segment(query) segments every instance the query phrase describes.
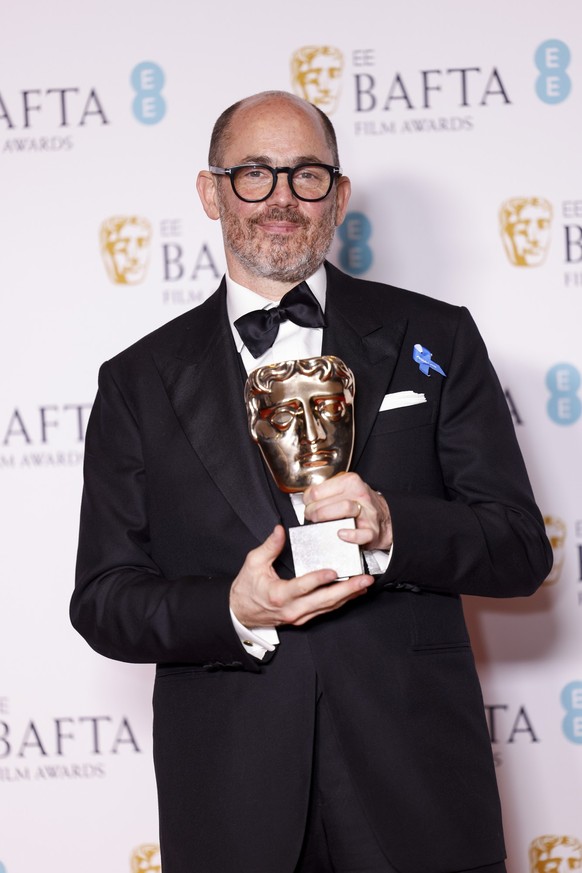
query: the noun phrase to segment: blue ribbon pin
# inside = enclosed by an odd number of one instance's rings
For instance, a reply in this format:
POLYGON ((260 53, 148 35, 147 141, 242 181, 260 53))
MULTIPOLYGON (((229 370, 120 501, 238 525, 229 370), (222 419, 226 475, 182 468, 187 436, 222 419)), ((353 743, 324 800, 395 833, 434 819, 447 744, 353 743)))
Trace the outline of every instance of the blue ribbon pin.
POLYGON ((440 366, 432 360, 432 353, 420 344, 414 344, 412 355, 414 362, 419 364, 419 368, 422 373, 428 376, 430 375, 429 370, 432 369, 446 378, 446 374, 440 366))

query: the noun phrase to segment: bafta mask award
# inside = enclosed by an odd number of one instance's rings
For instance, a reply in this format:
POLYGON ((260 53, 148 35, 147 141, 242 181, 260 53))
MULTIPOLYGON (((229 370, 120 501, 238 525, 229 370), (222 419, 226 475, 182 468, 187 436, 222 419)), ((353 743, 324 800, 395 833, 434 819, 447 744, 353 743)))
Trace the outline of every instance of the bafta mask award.
MULTIPOLYGON (((347 471, 351 458, 354 440, 354 422, 353 405, 355 390, 353 373, 340 358, 332 356, 321 356, 312 358, 286 361, 258 368, 249 375, 244 389, 251 437, 258 445, 267 466, 280 490, 289 494, 305 491, 310 486, 347 471)), ((355 527, 355 520, 350 518, 295 527, 289 531, 296 576, 318 569, 328 568, 336 570, 339 579, 363 573, 361 553, 357 545, 339 540, 337 530, 355 527)))

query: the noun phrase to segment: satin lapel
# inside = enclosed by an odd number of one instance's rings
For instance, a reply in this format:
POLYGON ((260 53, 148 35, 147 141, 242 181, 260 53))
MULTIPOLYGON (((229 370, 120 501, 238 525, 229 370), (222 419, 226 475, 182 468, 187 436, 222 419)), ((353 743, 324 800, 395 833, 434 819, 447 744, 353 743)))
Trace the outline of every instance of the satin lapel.
POLYGON ((358 292, 358 282, 328 266, 328 287, 326 309, 328 328, 324 331, 323 354, 333 354, 341 358, 354 372, 356 389, 355 400, 355 443, 351 469, 355 468, 367 441, 371 429, 375 421, 384 396, 388 390, 400 352, 406 329, 407 318, 392 320, 386 317, 386 306, 383 313, 371 312, 358 292))
POLYGON ((272 500, 259 450, 249 436, 243 393, 243 384, 236 350, 227 318, 224 282, 218 292, 197 310, 193 310, 190 324, 177 350, 177 356, 156 358, 156 363, 167 394, 188 440, 204 466, 234 510, 259 541, 264 541, 280 518, 272 500))

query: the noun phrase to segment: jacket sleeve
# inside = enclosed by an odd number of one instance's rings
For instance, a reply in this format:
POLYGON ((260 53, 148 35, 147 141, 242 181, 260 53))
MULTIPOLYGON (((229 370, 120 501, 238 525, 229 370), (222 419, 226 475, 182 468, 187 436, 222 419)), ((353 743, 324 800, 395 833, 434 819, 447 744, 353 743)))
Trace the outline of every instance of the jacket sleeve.
POLYGON ((148 521, 148 478, 143 456, 139 425, 116 380, 109 364, 104 364, 99 374, 99 388, 87 430, 76 581, 70 607, 71 623, 97 652, 114 659, 138 663, 193 663, 209 669, 224 668, 258 670, 256 662, 245 653, 233 627, 229 612, 229 592, 232 578, 192 576, 170 579, 164 577, 153 559, 148 521))
POLYGON ((445 498, 411 493, 385 494, 391 512, 394 536, 394 551, 388 570, 379 583, 388 588, 404 585, 448 593, 501 597, 532 595, 551 569, 552 554, 540 513, 535 502, 504 394, 488 357, 484 343, 468 311, 461 307, 459 322, 443 386, 436 430, 436 453, 440 464, 445 498))

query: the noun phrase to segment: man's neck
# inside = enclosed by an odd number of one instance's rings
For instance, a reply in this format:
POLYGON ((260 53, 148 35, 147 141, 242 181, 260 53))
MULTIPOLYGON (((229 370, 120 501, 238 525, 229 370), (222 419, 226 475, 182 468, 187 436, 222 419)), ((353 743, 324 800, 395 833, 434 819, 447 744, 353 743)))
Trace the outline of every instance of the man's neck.
POLYGON ((228 272, 233 281, 252 291, 258 295, 268 300, 278 302, 285 294, 299 283, 301 279, 295 281, 285 282, 278 281, 268 277, 259 276, 252 274, 244 269, 236 262, 233 264, 228 264, 228 272))

